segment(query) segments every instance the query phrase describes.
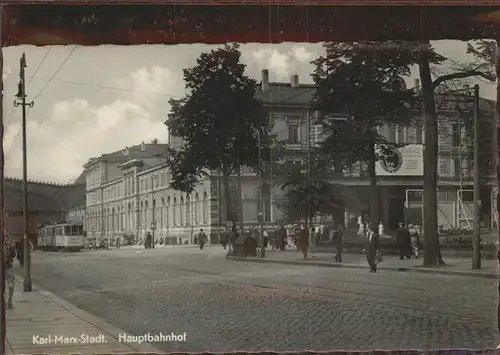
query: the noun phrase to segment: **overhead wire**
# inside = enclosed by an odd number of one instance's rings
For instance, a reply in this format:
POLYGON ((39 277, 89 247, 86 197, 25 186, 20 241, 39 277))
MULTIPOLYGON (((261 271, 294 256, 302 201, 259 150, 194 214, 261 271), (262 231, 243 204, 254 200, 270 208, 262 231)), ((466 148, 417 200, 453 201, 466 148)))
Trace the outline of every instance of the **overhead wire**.
MULTIPOLYGON (((48 80, 47 82, 37 94, 33 97, 32 101, 35 101, 45 90, 62 69, 76 49, 77 48, 76 44, 69 53, 64 60, 59 66, 58 68, 48 80)), ((21 128, 16 135, 10 146, 7 149, 5 160, 7 160, 12 148, 19 137, 20 133, 22 132, 22 128, 21 128)), ((52 47, 51 46, 44 57, 43 61, 44 61, 48 54, 48 53, 52 47)), ((35 76, 34 74, 29 81, 31 82, 35 76)))
MULTIPOLYGON (((49 46, 48 50, 47 50, 39 63, 35 69, 35 70, 31 76, 30 76, 28 81, 26 85, 26 88, 28 88, 30 84, 35 77, 38 72, 44 63, 50 52, 51 52, 52 46, 49 46)), ((8 121, 11 117, 12 117, 15 111, 15 107, 12 107, 12 111, 7 115, 6 116, 8 121)), ((8 75, 11 73, 4 73, 8 75)))

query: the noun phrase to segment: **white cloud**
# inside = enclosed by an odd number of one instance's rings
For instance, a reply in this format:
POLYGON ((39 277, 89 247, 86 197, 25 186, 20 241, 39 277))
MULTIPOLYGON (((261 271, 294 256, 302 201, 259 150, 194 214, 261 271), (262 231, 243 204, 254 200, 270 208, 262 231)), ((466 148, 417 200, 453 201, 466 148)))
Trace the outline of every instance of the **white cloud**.
MULTIPOLYGON (((30 120, 27 128, 28 144, 28 176, 33 179, 66 182, 76 177, 81 173, 83 164, 91 157, 118 150, 141 142, 157 139, 164 143, 167 138, 167 131, 163 123, 166 118, 155 114, 157 106, 151 104, 161 98, 166 103, 166 97, 137 93, 133 93, 126 99, 119 99, 98 107, 93 106, 88 100, 76 98, 55 103, 48 118, 40 123, 30 120)), ((156 67, 150 70, 145 68, 138 70, 122 81, 131 83, 135 90, 149 92, 165 92, 168 70, 156 67)), ((6 167, 8 176, 22 176, 22 138, 19 134, 21 128, 19 124, 12 124, 7 127, 4 143, 6 148, 11 147, 7 152, 6 167)))
POLYGON ((9 67, 4 66, 2 76, 2 80, 6 80, 9 75, 12 74, 12 69, 9 67))

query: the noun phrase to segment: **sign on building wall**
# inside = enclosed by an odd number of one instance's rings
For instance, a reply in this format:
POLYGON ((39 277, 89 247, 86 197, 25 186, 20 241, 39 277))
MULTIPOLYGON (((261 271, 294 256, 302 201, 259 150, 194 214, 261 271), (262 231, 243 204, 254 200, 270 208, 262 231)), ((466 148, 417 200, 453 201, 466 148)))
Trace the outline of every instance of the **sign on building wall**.
POLYGON ((376 163, 376 176, 423 176, 423 145, 415 144, 410 144, 398 149, 393 149, 382 159, 376 163))

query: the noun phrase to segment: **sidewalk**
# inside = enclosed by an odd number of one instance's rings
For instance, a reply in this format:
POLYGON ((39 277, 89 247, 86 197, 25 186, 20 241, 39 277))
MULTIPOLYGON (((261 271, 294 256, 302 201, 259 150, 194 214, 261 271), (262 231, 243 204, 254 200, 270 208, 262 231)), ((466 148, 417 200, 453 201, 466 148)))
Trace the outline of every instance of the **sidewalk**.
POLYGON ((80 309, 49 292, 33 286, 33 291, 25 294, 22 289, 22 280, 17 277, 14 298, 14 309, 6 311, 7 335, 6 353, 15 355, 24 354, 64 354, 79 353, 83 354, 136 353, 161 353, 150 344, 122 343, 118 342, 118 334, 125 332, 110 325, 98 318, 80 309))
MULTIPOLYGON (((401 260, 396 256, 388 255, 390 256, 384 256, 384 260, 379 265, 379 270, 384 270, 400 272, 414 272, 461 276, 469 276, 495 279, 500 278, 500 272, 497 268, 497 260, 482 260, 482 269, 476 270, 472 270, 472 260, 464 258, 451 258, 443 257, 446 265, 434 268, 426 268, 422 267, 422 256, 418 259, 401 260)), ((233 256, 228 256, 228 259, 241 261, 267 263, 273 263, 291 265, 303 265, 325 267, 359 269, 368 269, 368 266, 365 255, 353 254, 343 254, 343 263, 338 263, 334 261, 334 254, 330 253, 318 253, 314 259, 302 260, 302 254, 294 250, 288 250, 284 252, 266 250, 266 254, 265 258, 253 257, 244 258, 233 256)))

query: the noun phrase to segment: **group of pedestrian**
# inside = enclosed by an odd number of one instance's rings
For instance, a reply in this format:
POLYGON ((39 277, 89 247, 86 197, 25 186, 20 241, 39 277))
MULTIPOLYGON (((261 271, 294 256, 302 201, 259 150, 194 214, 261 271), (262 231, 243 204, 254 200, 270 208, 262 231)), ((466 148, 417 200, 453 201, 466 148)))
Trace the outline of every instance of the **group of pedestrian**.
POLYGON ((401 260, 405 259, 409 259, 413 256, 418 259, 419 255, 420 243, 418 230, 415 226, 411 225, 407 227, 400 221, 399 226, 396 232, 396 241, 398 245, 399 253, 401 260))

